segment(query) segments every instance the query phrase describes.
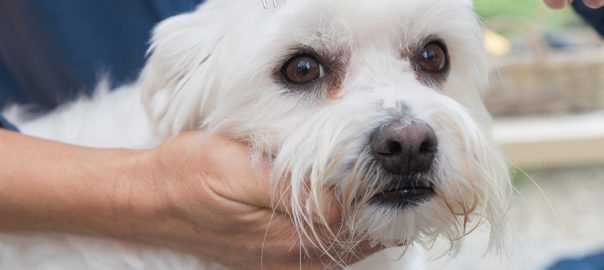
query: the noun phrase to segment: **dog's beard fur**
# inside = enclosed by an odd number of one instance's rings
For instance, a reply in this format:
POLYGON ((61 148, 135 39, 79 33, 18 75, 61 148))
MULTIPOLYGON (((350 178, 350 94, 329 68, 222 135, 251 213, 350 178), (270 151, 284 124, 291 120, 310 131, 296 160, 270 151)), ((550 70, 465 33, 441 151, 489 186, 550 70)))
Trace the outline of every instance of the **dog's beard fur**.
MULTIPOLYGON (((436 130, 442 142, 435 169, 421 177, 435 187, 437 197, 416 207, 402 209, 395 205, 371 204, 371 198, 384 190, 384 186, 389 184, 391 176, 377 164, 367 143, 369 135, 365 127, 359 130, 359 123, 381 123, 393 118, 399 119, 409 117, 405 115, 398 116, 390 110, 380 110, 381 105, 367 106, 368 111, 359 110, 345 119, 322 120, 326 128, 317 128, 315 124, 325 117, 321 115, 312 115, 306 123, 296 128, 296 134, 289 137, 279 149, 275 165, 278 177, 290 180, 291 190, 296 196, 292 198, 295 221, 305 237, 316 238, 313 216, 317 219, 315 209, 325 209, 321 196, 327 188, 334 187, 346 220, 345 229, 349 235, 328 231, 337 245, 327 243, 337 250, 351 248, 362 240, 391 247, 418 242, 430 246, 440 235, 450 240, 451 248, 455 250, 460 246, 462 238, 485 220, 491 225, 493 245, 499 243, 505 220, 507 189, 501 186, 508 177, 505 165, 489 140, 460 105, 448 98, 435 94, 418 107, 423 113, 413 115, 417 119, 426 119, 436 130), (339 238, 343 234, 349 238, 339 238)), ((397 109, 401 114, 411 114, 403 109, 397 109)), ((356 103, 349 108, 359 108, 356 103)), ((315 242, 318 246, 324 243, 315 242)))
MULTIPOLYGON (((301 235, 328 254, 336 245, 352 252, 355 244, 364 240, 387 246, 409 245, 414 242, 429 244, 441 236, 449 240, 454 251, 460 246, 460 239, 485 220, 492 229, 492 244, 500 243, 510 187, 507 169, 490 133, 490 121, 478 94, 487 82, 487 69, 479 25, 472 12, 470 0, 358 1, 289 0, 277 8, 262 8, 261 1, 213 1, 203 4, 199 10, 164 21, 155 31, 151 56, 141 79, 145 105, 161 137, 166 137, 185 130, 200 129, 226 134, 249 143, 258 154, 274 159, 274 181, 287 181, 291 195, 292 217, 301 235), (421 120, 433 128, 439 140, 439 150, 432 170, 422 177, 435 189, 436 197, 415 207, 405 208, 370 203, 371 198, 382 191, 392 177, 383 171, 372 156, 368 145, 371 131, 391 120, 402 121, 421 120), (329 66, 327 82, 304 88, 291 89, 276 74, 287 59, 301 49, 316 51, 329 66), (429 37, 437 37, 447 44, 451 62, 450 71, 445 80, 437 81, 414 71, 412 57, 414 48, 429 37), (324 209, 324 191, 334 191, 344 215, 344 233, 317 226, 328 220, 316 209, 324 209), (316 240, 326 232, 332 237, 330 242, 316 240)), ((283 203, 277 195, 274 203, 283 203)))

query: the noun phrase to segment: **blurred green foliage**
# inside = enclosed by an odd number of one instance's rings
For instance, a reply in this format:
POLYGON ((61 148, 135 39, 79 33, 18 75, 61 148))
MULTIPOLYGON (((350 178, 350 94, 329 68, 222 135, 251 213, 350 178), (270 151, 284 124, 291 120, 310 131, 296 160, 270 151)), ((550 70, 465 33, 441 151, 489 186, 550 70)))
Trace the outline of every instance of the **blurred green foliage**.
POLYGON ((505 35, 512 35, 532 29, 537 29, 541 32, 555 32, 578 26, 583 26, 582 22, 574 12, 572 8, 556 11, 548 9, 543 2, 543 0, 474 0, 475 7, 477 12, 489 27, 505 35))
POLYGON ((500 17, 508 17, 518 19, 526 22, 531 20, 539 9, 541 8, 543 4, 541 0, 475 0, 475 7, 480 16, 486 19, 500 17))
POLYGON ((529 175, 531 175, 529 173, 522 170, 518 168, 511 168, 510 170, 510 174, 512 177, 512 183, 515 188, 520 189, 521 189, 528 185, 533 184, 533 183, 529 175))

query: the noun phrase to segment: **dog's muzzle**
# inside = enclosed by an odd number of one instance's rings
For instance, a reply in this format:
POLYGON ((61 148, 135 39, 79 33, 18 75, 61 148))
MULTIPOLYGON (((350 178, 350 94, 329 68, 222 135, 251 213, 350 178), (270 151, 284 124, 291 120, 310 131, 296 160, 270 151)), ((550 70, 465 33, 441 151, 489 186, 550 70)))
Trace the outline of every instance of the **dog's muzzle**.
POLYGON ((391 122, 376 129, 371 136, 370 141, 373 156, 378 164, 388 177, 385 177, 387 182, 381 192, 371 199, 375 202, 399 206, 404 208, 418 205, 422 202, 429 200, 435 193, 427 176, 432 169, 438 149, 438 140, 432 128, 425 123, 418 120, 412 121, 397 121, 391 122))

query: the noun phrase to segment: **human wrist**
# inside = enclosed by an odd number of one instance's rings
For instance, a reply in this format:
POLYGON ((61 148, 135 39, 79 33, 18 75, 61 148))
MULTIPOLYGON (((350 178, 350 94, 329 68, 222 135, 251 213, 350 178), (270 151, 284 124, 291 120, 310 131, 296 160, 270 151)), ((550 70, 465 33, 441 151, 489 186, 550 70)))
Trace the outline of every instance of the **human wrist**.
POLYGON ((71 157, 59 162, 65 165, 63 176, 58 172, 54 174, 62 179, 53 179, 50 175, 46 181, 56 181, 65 188, 56 195, 63 200, 56 203, 52 202, 48 207, 50 213, 57 212, 53 219, 48 220, 47 227, 43 225, 36 229, 99 237, 105 237, 129 240, 136 240, 136 233, 145 222, 151 222, 151 218, 160 208, 151 187, 147 186, 148 181, 143 169, 141 161, 145 154, 145 150, 111 149, 98 149, 66 146, 70 153, 71 157))
MULTIPOLYGON (((148 168, 149 181, 148 186, 152 186, 162 203, 153 205, 153 216, 145 218, 150 221, 140 231, 139 240, 149 243, 186 251, 212 260, 223 261, 228 248, 239 239, 249 237, 248 233, 253 227, 263 233, 273 212, 258 204, 253 204, 247 196, 257 180, 253 179, 256 172, 251 172, 247 166, 242 166, 239 162, 250 160, 245 146, 220 136, 213 135, 206 137, 200 142, 200 133, 187 133, 167 140, 161 145, 146 152, 139 165, 148 168), (240 185, 231 179, 245 179, 245 185, 240 185), (241 190, 240 186, 246 186, 248 190, 241 190), (232 196, 237 193, 238 197, 232 196)), ((262 234, 255 241, 262 243, 262 234)))
POLYGON ((54 142, 0 130, 0 152, 10 153, 11 158, 3 160, 0 166, 0 231, 18 231, 22 232, 43 231, 105 237, 136 239, 137 228, 142 224, 152 222, 158 212, 162 212, 159 197, 148 184, 151 177, 144 174, 149 171, 144 168, 147 150, 106 149, 95 149, 54 142))
POLYGON ((94 226, 93 231, 100 232, 110 237, 139 242, 152 242, 151 240, 157 238, 174 220, 173 206, 168 198, 163 181, 164 175, 159 168, 154 153, 154 149, 148 150, 112 150, 107 154, 114 158, 102 159, 106 162, 92 173, 102 179, 107 176, 106 171, 115 173, 114 177, 109 181, 107 189, 101 193, 107 193, 106 200, 99 202, 98 209, 102 215, 101 219, 92 218, 89 222, 94 226))

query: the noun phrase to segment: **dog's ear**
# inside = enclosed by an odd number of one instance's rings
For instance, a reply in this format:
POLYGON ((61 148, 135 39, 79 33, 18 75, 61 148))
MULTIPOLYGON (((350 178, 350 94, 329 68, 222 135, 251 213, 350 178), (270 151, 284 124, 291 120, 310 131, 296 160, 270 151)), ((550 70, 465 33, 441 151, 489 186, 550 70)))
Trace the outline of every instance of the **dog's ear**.
MULTIPOLYGON (((202 107, 211 102, 214 78, 211 66, 213 52, 219 45, 226 26, 225 17, 224 1, 208 1, 195 11, 170 18, 162 22, 154 29, 148 60, 139 80, 144 105, 153 127, 160 137, 170 136, 185 130, 198 129, 203 118, 202 107)), ((203 108, 205 112, 211 108, 203 108)))

